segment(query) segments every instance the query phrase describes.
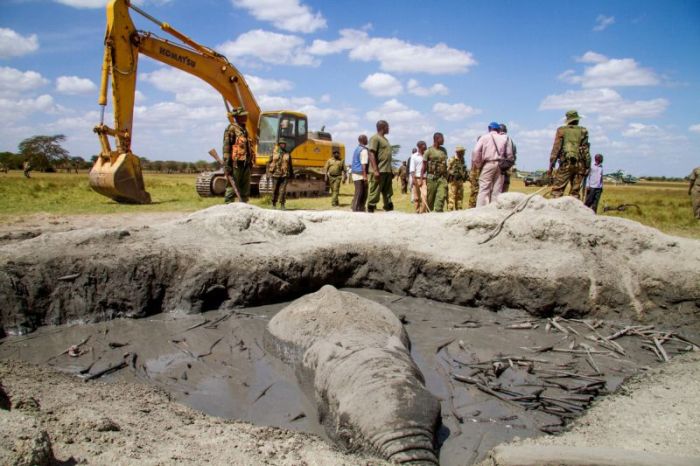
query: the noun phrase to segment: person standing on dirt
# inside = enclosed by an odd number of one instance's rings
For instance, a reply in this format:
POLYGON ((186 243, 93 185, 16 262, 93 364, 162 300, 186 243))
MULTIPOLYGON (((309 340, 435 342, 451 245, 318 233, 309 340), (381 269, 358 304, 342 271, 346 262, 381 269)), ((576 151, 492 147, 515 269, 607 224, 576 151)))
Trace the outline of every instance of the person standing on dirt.
POLYGON ((28 159, 24 161, 23 166, 23 173, 26 178, 31 178, 30 173, 32 169, 32 167, 28 159))
POLYGON ((275 209, 279 198, 280 210, 285 210, 286 194, 287 183, 289 178, 294 176, 293 173, 292 159, 286 148, 286 141, 280 140, 267 166, 267 175, 272 177, 273 183, 273 190, 272 205, 275 209))
POLYGON ((352 203, 352 210, 355 212, 364 212, 366 209, 368 174, 369 154, 366 146, 368 142, 367 136, 363 134, 358 137, 358 146, 354 152, 351 167, 351 175, 354 186, 354 195, 352 203))
POLYGON ((501 162, 505 160, 513 162, 513 147, 511 142, 507 135, 500 134, 500 124, 496 122, 491 122, 488 126, 488 133, 480 137, 472 153, 472 164, 480 171, 479 180, 479 189, 476 206, 484 206, 495 201, 502 191, 504 179, 502 171, 501 162))
POLYGON ((250 196, 251 168, 256 158, 254 149, 251 145, 246 128, 248 114, 243 107, 233 109, 229 116, 230 124, 225 131, 223 141, 224 171, 227 178, 227 183, 225 195, 225 203, 230 203, 234 201, 237 189, 240 195, 239 202, 248 202, 250 196), (229 177, 234 181, 235 189, 231 184, 229 177))
POLYGON ((700 167, 696 167, 691 173, 689 177, 690 183, 688 193, 691 197, 692 206, 694 215, 696 219, 700 220, 700 167))
MULTIPOLYGON (((504 178, 503 189, 502 187, 501 194, 509 191, 513 167, 502 171, 504 178)), ((513 154, 513 165, 517 160, 517 150, 516 146, 510 138, 510 142, 512 146, 513 154)), ((507 126, 504 124, 500 124, 499 129, 499 133, 503 135, 508 135, 507 126)))
POLYGON ((462 209, 463 198, 464 194, 463 185, 468 178, 464 157, 466 149, 462 146, 457 146, 455 150, 455 156, 449 160, 447 168, 448 192, 448 205, 447 210, 449 211, 462 209))
POLYGON ((582 182, 589 173, 591 163, 590 156, 590 148, 587 128, 578 125, 580 118, 576 110, 566 111, 566 125, 557 129, 550 157, 549 169, 547 173, 548 178, 552 176, 552 172, 558 160, 558 168, 554 175, 551 197, 556 198, 563 196, 567 185, 570 185, 569 195, 580 200, 582 182))
POLYGON ((586 185, 586 196, 584 204, 595 212, 597 214, 598 205, 603 189, 603 169, 602 165, 603 161, 603 154, 596 154, 594 158, 595 163, 591 166, 589 176, 588 174, 586 185))
POLYGON ((344 161, 340 160, 340 152, 336 149, 334 149, 331 158, 327 160, 324 168, 325 178, 329 185, 331 192, 331 205, 335 207, 339 206, 339 193, 344 169, 345 169, 344 161))
POLYGON ((386 136, 389 132, 389 123, 383 120, 379 120, 376 124, 377 133, 370 138, 368 148, 371 174, 370 178, 367 211, 371 213, 374 212, 381 196, 383 201, 383 207, 385 211, 392 211, 394 207, 392 202, 393 190, 392 182, 393 178, 392 165, 392 147, 386 136))
POLYGON ((404 160, 399 168, 398 173, 399 178, 401 187, 401 194, 407 194, 408 182, 408 171, 407 162, 404 160))
POLYGON ((447 200, 448 189, 447 184, 447 151, 442 145, 444 141, 443 133, 437 132, 433 136, 433 144, 423 155, 424 161, 422 169, 422 174, 427 180, 427 209, 432 212, 444 212, 444 205, 447 200))
POLYGON ((416 213, 425 213, 427 205, 427 186, 423 169, 424 160, 423 155, 427 148, 427 144, 421 140, 417 142, 417 150, 412 154, 410 163, 411 169, 413 200, 416 213))

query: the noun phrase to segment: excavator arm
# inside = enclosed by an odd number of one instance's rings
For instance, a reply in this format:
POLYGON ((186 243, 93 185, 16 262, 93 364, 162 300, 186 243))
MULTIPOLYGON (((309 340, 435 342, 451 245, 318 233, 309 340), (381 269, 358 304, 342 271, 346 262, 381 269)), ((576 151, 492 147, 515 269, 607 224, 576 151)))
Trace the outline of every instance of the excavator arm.
POLYGON ((100 140, 101 152, 90 173, 90 185, 96 191, 119 202, 134 203, 150 203, 150 194, 146 192, 138 157, 131 152, 131 146, 138 60, 140 53, 204 80, 222 95, 225 106, 243 107, 249 114, 246 126, 253 145, 257 140, 257 126, 260 114, 260 109, 242 74, 222 55, 209 48, 195 42, 166 23, 160 22, 126 0, 111 0, 107 6, 107 23, 99 100, 102 110, 101 122, 94 129, 100 140), (129 14, 130 8, 154 22, 165 32, 178 39, 183 44, 177 44, 158 37, 152 33, 137 30, 129 14), (111 78, 112 84, 112 96, 114 116, 114 128, 104 125, 104 110, 107 104, 107 89, 111 78), (115 138, 116 148, 112 149, 109 137, 115 138))

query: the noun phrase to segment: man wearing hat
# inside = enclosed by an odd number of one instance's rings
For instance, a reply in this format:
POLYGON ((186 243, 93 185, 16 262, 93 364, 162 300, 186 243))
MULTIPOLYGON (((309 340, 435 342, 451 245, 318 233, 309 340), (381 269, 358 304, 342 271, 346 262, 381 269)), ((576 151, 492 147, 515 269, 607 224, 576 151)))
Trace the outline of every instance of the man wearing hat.
POLYGON ((479 207, 487 205, 496 200, 502 191, 504 179, 500 164, 502 160, 514 161, 513 147, 512 142, 506 135, 500 133, 500 124, 496 122, 491 122, 488 126, 488 133, 480 137, 472 153, 472 166, 480 171, 479 182, 479 189, 476 206, 479 207))
POLYGON ((224 169, 227 179, 227 185, 225 195, 225 203, 233 202, 236 196, 236 191, 229 181, 229 177, 233 180, 240 195, 239 202, 248 202, 250 195, 251 167, 255 162, 256 154, 247 133, 246 124, 248 114, 242 106, 228 113, 230 124, 225 131, 223 141, 224 169))
POLYGON ((547 176, 551 178, 553 170, 558 160, 558 169, 554 176, 551 195, 556 198, 563 196, 566 188, 570 183, 569 195, 580 200, 582 182, 589 172, 591 162, 590 155, 590 145, 588 139, 588 132, 586 128, 579 125, 579 116, 576 110, 566 111, 566 125, 557 129, 552 150, 550 156, 550 162, 547 176))
POLYGON ((272 177, 274 189, 273 190, 272 205, 274 209, 279 199, 281 210, 285 210, 286 194, 287 183, 289 178, 293 176, 292 158, 286 149, 287 141, 280 140, 271 157, 266 171, 268 176, 272 177))
POLYGON ((331 192, 331 202, 333 207, 339 206, 339 194, 343 173, 345 169, 344 161, 340 160, 340 153, 337 149, 333 149, 332 157, 326 161, 324 168, 325 178, 329 185, 331 192))
POLYGON ((448 178, 448 211, 455 210, 461 210, 464 196, 463 187, 464 182, 468 179, 468 174, 464 160, 465 150, 464 146, 457 146, 455 150, 455 156, 449 160, 447 168, 448 178))

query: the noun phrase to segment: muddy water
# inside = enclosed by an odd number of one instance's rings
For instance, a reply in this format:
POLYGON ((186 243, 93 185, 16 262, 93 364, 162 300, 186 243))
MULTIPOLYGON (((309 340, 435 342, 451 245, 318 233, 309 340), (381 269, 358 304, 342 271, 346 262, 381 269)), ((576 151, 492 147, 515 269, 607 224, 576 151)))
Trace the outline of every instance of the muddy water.
MULTIPOLYGON (((625 378, 656 363, 657 355, 643 347, 641 338, 625 337, 615 340, 624 348, 625 356, 599 348, 585 338, 594 332, 581 322, 564 322, 566 333, 547 327, 544 320, 535 321, 524 312, 509 310, 499 312, 444 304, 429 300, 403 297, 380 291, 347 289, 387 306, 403 320, 412 342, 412 355, 425 376, 427 387, 442 401, 443 425, 439 433, 441 463, 445 465, 471 464, 481 459, 494 446, 517 437, 543 435, 543 430, 557 430, 563 416, 504 401, 454 377, 480 378, 522 395, 530 395, 538 388, 551 397, 582 397, 568 393, 559 386, 578 387, 587 381, 573 383, 566 377, 551 377, 562 372, 577 373, 605 380, 600 393, 616 389, 625 378), (495 375, 490 364, 495 358, 506 363, 495 375), (549 346, 558 351, 536 352, 549 346), (590 354, 581 350, 589 342, 590 354), (523 325, 535 328, 508 328, 523 325)), ((14 358, 51 366, 83 377, 126 362, 126 367, 99 378, 105 382, 117 378, 156 385, 169 393, 174 399, 211 415, 325 435, 318 422, 314 405, 301 390, 296 376, 290 368, 263 350, 263 333, 269 319, 284 307, 285 303, 238 310, 220 310, 197 315, 163 315, 141 320, 117 320, 103 323, 44 328, 28 336, 5 338, 0 345, 0 359, 14 358), (73 357, 65 353, 68 346, 80 344, 80 355, 73 357)), ((625 324, 606 322, 594 331, 609 336, 625 324)), ((666 345, 670 356, 684 345, 666 345)))

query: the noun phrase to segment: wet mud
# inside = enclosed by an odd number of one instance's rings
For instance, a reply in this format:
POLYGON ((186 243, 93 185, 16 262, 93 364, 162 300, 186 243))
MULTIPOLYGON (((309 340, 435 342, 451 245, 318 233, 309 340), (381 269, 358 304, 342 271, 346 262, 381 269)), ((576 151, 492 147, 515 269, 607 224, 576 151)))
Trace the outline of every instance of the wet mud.
MULTIPOLYGON (((425 376, 427 388, 441 401, 442 426, 437 436, 441 465, 471 464, 481 460, 492 447, 512 439, 537 436, 560 430, 599 397, 616 390, 625 379, 659 363, 659 359, 695 349, 699 339, 697 329, 643 326, 636 322, 534 318, 525 311, 506 309, 496 312, 484 308, 466 307, 368 289, 345 289, 389 307, 403 322, 412 343, 411 354, 425 376), (615 338, 606 338, 631 328, 615 338), (654 339, 664 351, 655 348, 654 339)), ((160 314, 142 319, 119 319, 105 322, 44 327, 29 335, 3 338, 0 344, 0 359, 18 359, 55 368, 83 378, 103 381, 124 380, 155 385, 166 392, 174 399, 211 415, 313 433, 327 439, 323 427, 319 424, 314 400, 309 400, 291 368, 262 348, 267 321, 286 305, 284 303, 243 309, 209 311, 198 315, 160 314)))

